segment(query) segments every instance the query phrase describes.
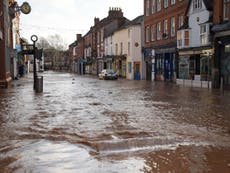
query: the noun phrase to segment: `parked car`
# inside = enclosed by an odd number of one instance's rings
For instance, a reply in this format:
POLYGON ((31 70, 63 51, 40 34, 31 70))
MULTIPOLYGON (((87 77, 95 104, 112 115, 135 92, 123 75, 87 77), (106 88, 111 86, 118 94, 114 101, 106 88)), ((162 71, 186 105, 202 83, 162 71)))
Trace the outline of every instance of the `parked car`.
POLYGON ((99 79, 108 80, 117 80, 118 78, 118 74, 111 69, 103 69, 99 74, 99 76, 98 74, 99 79))

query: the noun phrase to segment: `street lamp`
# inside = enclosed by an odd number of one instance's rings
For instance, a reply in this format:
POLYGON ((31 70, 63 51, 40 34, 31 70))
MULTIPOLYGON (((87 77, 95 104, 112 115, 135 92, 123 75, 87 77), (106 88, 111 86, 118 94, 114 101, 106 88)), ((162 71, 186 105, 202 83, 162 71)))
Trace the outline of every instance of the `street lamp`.
POLYGON ((35 35, 32 35, 31 38, 31 40, 33 43, 34 59, 33 70, 34 84, 34 90, 36 87, 36 80, 37 76, 36 67, 36 58, 35 53, 36 45, 35 45, 38 39, 39 38, 35 35))
POLYGON ((28 2, 23 2, 23 3, 20 7, 16 2, 14 3, 13 4, 13 5, 9 7, 9 12, 12 17, 15 13, 20 11, 25 14, 29 14, 31 11, 31 7, 28 2))

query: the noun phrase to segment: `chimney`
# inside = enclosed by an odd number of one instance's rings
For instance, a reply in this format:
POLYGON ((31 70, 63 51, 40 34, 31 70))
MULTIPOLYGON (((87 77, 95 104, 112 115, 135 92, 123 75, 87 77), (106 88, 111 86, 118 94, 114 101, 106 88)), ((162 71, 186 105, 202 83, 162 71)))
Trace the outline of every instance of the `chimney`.
POLYGON ((95 17, 94 20, 94 25, 98 24, 100 21, 100 19, 95 17))
POLYGON ((109 8, 108 17, 111 18, 119 18, 123 17, 123 13, 121 9, 122 8, 115 7, 111 7, 109 8))
POLYGON ((78 34, 76 36, 78 42, 82 37, 82 34, 78 34))

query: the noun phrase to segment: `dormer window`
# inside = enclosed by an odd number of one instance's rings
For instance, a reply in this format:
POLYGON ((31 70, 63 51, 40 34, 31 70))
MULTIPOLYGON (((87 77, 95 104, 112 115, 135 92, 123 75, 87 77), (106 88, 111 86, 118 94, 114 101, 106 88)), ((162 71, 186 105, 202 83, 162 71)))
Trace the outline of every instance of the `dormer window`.
POLYGON ((198 10, 202 8, 202 0, 193 0, 193 9, 194 11, 198 10))

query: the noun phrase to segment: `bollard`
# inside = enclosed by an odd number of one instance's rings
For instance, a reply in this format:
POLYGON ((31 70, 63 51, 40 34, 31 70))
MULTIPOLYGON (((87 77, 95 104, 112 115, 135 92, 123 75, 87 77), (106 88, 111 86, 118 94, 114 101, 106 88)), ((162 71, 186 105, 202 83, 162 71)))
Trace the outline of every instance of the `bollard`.
POLYGON ((42 93, 43 91, 43 76, 37 76, 36 79, 36 92, 38 93, 42 93))
POLYGON ((224 86, 223 88, 224 82, 223 77, 221 77, 220 85, 220 89, 221 93, 224 93, 224 86))

